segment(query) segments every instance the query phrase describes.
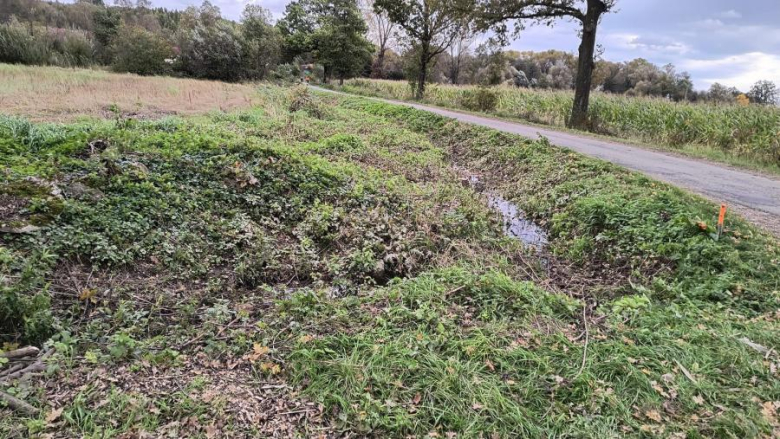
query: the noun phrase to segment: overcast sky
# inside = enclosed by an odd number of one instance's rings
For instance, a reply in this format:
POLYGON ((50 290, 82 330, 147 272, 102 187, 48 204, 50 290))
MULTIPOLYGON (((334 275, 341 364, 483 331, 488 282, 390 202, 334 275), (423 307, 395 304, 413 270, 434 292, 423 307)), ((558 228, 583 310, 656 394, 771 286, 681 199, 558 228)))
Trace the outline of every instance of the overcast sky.
MULTIPOLYGON (((758 80, 769 79, 780 85, 780 0, 618 0, 618 11, 604 17, 597 41, 604 49, 604 58, 613 61, 623 61, 641 57, 660 65, 672 62, 681 71, 690 72, 698 89, 706 89, 715 81, 745 90, 758 80)), ((575 25, 569 23, 562 23, 554 28, 532 27, 524 31, 520 38, 511 44, 511 49, 536 51, 555 49, 576 52, 578 41, 575 25)), ((278 19, 283 13, 287 0, 212 0, 222 11, 224 17, 237 20, 245 4, 252 1, 270 10, 278 19)), ((153 0, 154 5, 177 9, 200 4, 200 0, 153 0)))

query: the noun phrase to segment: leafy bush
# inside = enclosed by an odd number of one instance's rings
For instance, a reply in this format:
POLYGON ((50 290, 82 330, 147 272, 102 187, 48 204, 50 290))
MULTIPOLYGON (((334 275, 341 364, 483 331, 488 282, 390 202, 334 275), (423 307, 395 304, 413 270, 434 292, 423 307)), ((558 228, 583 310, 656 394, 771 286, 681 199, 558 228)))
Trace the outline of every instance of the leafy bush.
POLYGON ((54 64, 72 67, 85 67, 94 63, 94 48, 92 43, 83 32, 70 31, 57 35, 54 41, 54 49, 60 54, 61 60, 54 64))
POLYGON ((242 36, 232 24, 220 21, 212 26, 198 25, 190 30, 182 32, 179 36, 180 43, 179 66, 180 70, 193 77, 228 81, 236 81, 247 76, 242 69, 245 43, 242 36))
POLYGON ((94 61, 94 51, 92 43, 84 32, 78 31, 55 29, 33 28, 32 35, 29 28, 16 21, 12 21, 8 23, 0 25, 0 62, 40 65, 54 65, 66 67, 82 67, 91 65, 94 61))
POLYGON ((272 80, 281 83, 296 83, 300 81, 300 70, 297 65, 291 64, 280 64, 272 71, 270 76, 272 80))
POLYGON ((496 92, 486 87, 479 87, 474 89, 470 89, 464 92, 459 98, 459 104, 464 108, 474 111, 491 112, 495 110, 498 102, 498 96, 496 92))
POLYGON ((312 95, 309 91, 307 86, 301 85, 290 90, 290 102, 288 110, 292 113, 302 111, 312 117, 319 119, 324 118, 327 113, 326 109, 322 104, 317 97, 312 95))
POLYGON ((173 56, 172 49, 167 41, 157 34, 148 31, 139 27, 122 26, 113 41, 112 48, 113 58, 112 69, 118 72, 128 72, 143 75, 150 75, 163 74, 170 71, 170 65, 165 61, 173 56))
POLYGON ((16 21, 11 21, 10 23, 0 25, 0 62, 9 63, 16 63, 38 65, 50 64, 50 49, 43 39, 37 38, 29 33, 29 29, 16 21))

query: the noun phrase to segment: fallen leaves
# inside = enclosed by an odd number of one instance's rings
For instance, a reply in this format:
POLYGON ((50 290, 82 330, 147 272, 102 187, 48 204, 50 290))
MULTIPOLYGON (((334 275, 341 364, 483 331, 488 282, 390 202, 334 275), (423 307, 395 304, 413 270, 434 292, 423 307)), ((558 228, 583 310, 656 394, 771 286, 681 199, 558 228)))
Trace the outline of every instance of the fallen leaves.
POLYGON ((766 401, 761 404, 761 412, 764 417, 770 424, 774 426, 778 426, 778 411, 780 411, 780 401, 766 401))
POLYGON ((282 372, 281 371, 281 366, 275 363, 271 362, 263 362, 260 366, 261 371, 268 374, 273 375, 277 375, 282 372))
POLYGON ((97 290, 95 289, 90 289, 84 288, 80 293, 78 299, 81 301, 88 301, 88 300, 94 303, 96 302, 95 295, 97 294, 97 290))
POLYGON ((270 348, 262 345, 256 342, 253 346, 253 351, 245 356, 246 359, 253 363, 257 362, 261 358, 268 354, 270 352, 270 348))
POLYGON ((660 413, 656 410, 654 409, 650 409, 652 410, 646 410, 644 414, 649 419, 659 423, 662 421, 662 417, 660 413))
POLYGON ((45 420, 48 424, 50 424, 54 422, 60 418, 63 412, 64 409, 65 408, 61 407, 57 409, 54 409, 46 415, 45 420))

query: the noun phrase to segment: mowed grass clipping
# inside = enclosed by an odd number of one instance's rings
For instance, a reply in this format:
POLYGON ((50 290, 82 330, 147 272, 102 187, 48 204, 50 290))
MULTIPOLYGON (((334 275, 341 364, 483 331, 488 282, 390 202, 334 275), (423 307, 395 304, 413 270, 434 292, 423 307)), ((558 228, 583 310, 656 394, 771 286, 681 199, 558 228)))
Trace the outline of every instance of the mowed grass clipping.
POLYGON ((0 64, 0 106, 3 114, 23 116, 34 121, 72 122, 81 117, 113 118, 119 115, 131 115, 137 118, 158 118, 170 115, 185 115, 202 114, 211 111, 225 111, 250 107, 259 102, 252 86, 211 81, 165 77, 146 77, 129 74, 115 74, 100 70, 94 70, 0 64))
POLYGON ((0 235, 0 307, 3 343, 46 343, 56 348, 45 376, 1 388, 44 409, 36 418, 2 411, 0 436, 53 434, 68 437, 167 436, 171 437, 358 436, 395 437, 770 437, 778 432, 779 279, 777 242, 732 215, 720 240, 711 235, 715 205, 618 167, 535 141, 458 123, 432 114, 362 99, 315 95, 304 89, 256 88, 260 106, 251 110, 144 121, 130 118, 72 124, 38 124, 11 117, 0 119, 0 158, 7 169, 0 191, 25 203, 12 221, 33 223, 42 229, 27 235, 0 235), (503 235, 501 218, 463 180, 462 170, 478 173, 486 186, 513 201, 550 232, 550 247, 540 255, 503 235), (64 198, 53 197, 40 181, 57 182, 64 198))
MULTIPOLYGON (((780 109, 773 106, 749 105, 751 106, 679 103, 658 98, 621 96, 605 93, 593 93, 590 108, 592 123, 590 131, 599 134, 647 143, 652 146, 678 151, 695 156, 780 174, 780 109)), ((568 91, 534 90, 502 86, 488 88, 431 84, 423 102, 444 107, 483 112, 501 117, 560 127, 564 127, 571 109, 573 93, 568 91)), ((401 100, 413 99, 407 82, 399 81, 356 79, 347 82, 341 89, 352 93, 401 100)))

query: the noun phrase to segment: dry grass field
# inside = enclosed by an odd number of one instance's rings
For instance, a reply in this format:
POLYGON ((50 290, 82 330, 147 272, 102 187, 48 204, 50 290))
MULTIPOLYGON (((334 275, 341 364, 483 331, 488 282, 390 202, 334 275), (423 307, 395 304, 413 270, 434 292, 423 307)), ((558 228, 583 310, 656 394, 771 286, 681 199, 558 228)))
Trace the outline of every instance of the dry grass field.
POLYGON ((145 77, 129 74, 116 74, 100 70, 72 69, 56 67, 40 67, 0 64, 0 106, 2 113, 24 116, 34 121, 48 121, 61 122, 72 121, 82 116, 103 117, 113 117, 118 113, 139 118, 151 118, 171 114, 186 115, 205 113, 214 110, 225 111, 249 107, 256 103, 257 94, 251 85, 166 77, 145 77))

